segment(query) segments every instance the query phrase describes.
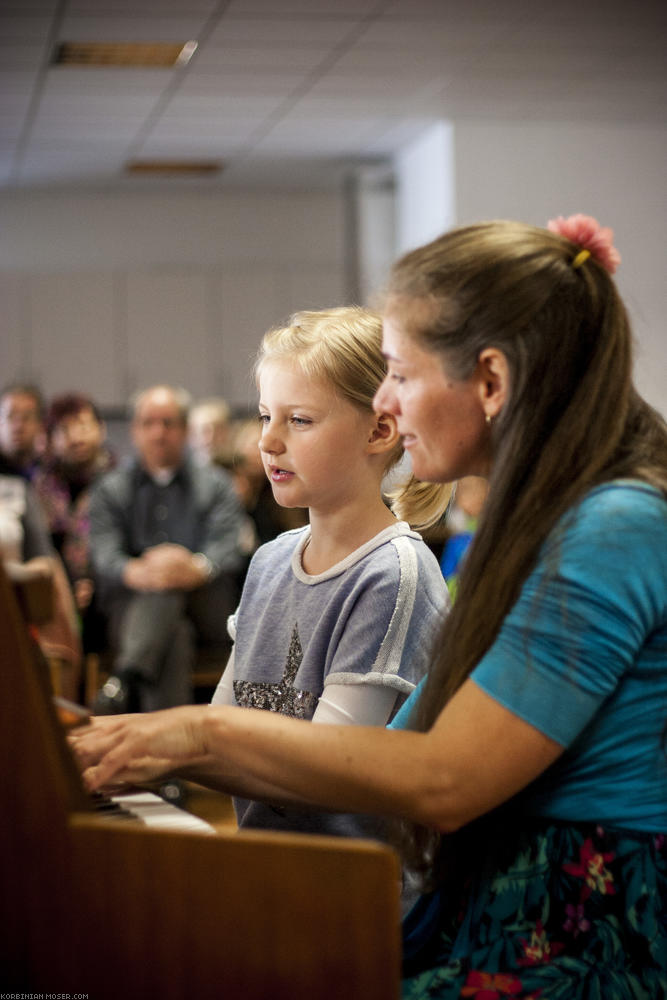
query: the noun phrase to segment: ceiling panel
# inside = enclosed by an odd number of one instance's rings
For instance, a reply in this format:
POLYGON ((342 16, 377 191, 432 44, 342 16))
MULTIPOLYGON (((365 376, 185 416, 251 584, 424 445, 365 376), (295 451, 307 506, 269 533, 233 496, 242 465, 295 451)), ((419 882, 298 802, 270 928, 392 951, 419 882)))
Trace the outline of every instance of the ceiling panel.
MULTIPOLYGON (((188 17, 170 17, 161 15, 126 17, 108 17, 100 16, 90 17, 66 16, 61 23, 59 34, 61 40, 76 41, 170 42, 186 41, 196 36, 206 25, 206 17, 193 15, 188 17)), ((142 9, 139 1, 135 6, 138 12, 142 9)), ((184 14, 186 8, 181 4, 184 14)))
POLYGON ((178 95, 172 103, 181 98, 195 99, 211 97, 219 99, 221 94, 228 98, 237 96, 250 98, 271 96, 275 98, 288 96, 304 81, 304 72, 286 70, 282 72, 254 70, 247 68, 234 70, 221 70, 215 73, 190 73, 178 90, 178 95))
POLYGON ((152 0, 93 0, 72 0, 67 5, 67 9, 70 15, 94 16, 101 15, 122 17, 128 15, 132 16, 157 17, 166 16, 170 14, 181 16, 188 12, 194 15, 210 16, 221 6, 219 0, 152 0))
POLYGON ((15 47, 25 47, 29 48, 40 47, 48 37, 52 26, 52 17, 10 15, 4 5, 0 15, 0 45, 3 50, 15 47))
POLYGON ((226 7, 226 12, 230 17, 249 15, 275 16, 275 12, 279 9, 283 16, 289 16, 300 15, 305 17, 332 16, 364 16, 369 14, 379 7, 377 0, 276 0, 232 0, 226 7))
POLYGON ((0 187, 41 184, 146 185, 146 178, 127 178, 122 167, 128 158, 200 159, 204 156, 225 161, 225 171, 192 184, 245 186, 271 179, 272 185, 319 187, 330 183, 352 164, 393 156, 436 119, 589 120, 665 121, 667 102, 665 56, 667 5, 663 1, 561 0, 556 4, 531 0, 284 0, 3 0, 0 16, 0 187), (176 68, 56 67, 50 62, 57 43, 69 40, 111 42, 185 41, 195 38, 199 45, 188 65, 176 68))
POLYGON ((269 16, 249 19, 226 16, 221 19, 211 33, 210 40, 211 44, 216 45, 223 43, 230 46, 258 45, 262 46, 307 48, 313 46, 326 49, 340 44, 352 33, 357 33, 364 22, 360 18, 333 18, 301 17, 285 15, 279 18, 269 16))
POLYGON ((149 96, 154 99, 163 94, 166 84, 172 80, 172 71, 161 68, 142 69, 133 67, 128 69, 117 67, 81 67, 59 66, 48 69, 48 77, 44 82, 40 98, 40 106, 48 104, 53 99, 75 95, 101 95, 118 102, 118 106, 124 106, 127 111, 133 102, 140 106, 149 96))

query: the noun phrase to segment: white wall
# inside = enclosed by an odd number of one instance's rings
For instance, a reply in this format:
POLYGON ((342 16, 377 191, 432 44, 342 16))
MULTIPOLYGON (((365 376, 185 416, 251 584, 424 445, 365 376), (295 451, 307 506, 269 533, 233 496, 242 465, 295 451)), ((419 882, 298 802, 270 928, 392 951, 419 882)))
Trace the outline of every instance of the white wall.
POLYGON ((667 338, 664 327, 667 314, 667 283, 665 279, 665 233, 667 229, 667 190, 664 182, 667 159, 667 130, 662 127, 639 124, 488 122, 457 122, 455 129, 455 172, 457 180, 457 215, 459 224, 493 218, 512 218, 543 226, 552 217, 582 212, 593 216, 614 230, 616 245, 623 259, 615 278, 631 315, 637 343, 635 377, 639 391, 654 406, 667 416, 667 338))
POLYGON ((357 171, 354 189, 354 210, 356 214, 356 259, 359 302, 376 307, 390 269, 396 255, 396 187, 394 173, 390 165, 379 167, 365 167, 357 171))
POLYGON ((442 121, 432 125, 415 141, 406 147, 395 159, 396 187, 396 252, 401 254, 432 240, 456 223, 455 137, 454 126, 450 123, 442 121))
MULTIPOLYGON (((20 377, 40 381, 48 395, 75 388, 90 392, 103 406, 121 405, 135 388, 155 380, 180 381, 197 396, 222 392, 236 408, 255 405, 249 376, 251 361, 263 331, 299 307, 324 307, 348 299, 350 286, 345 193, 292 194, 162 191, 73 194, 65 191, 0 194, 0 384, 20 377)), ((667 132, 647 125, 488 121, 432 127, 396 159, 396 234, 391 219, 391 191, 375 177, 361 177, 358 221, 359 285, 365 302, 397 253, 430 239, 453 224, 504 216, 542 224, 555 215, 583 211, 613 227, 623 260, 617 281, 631 312, 638 341, 637 382, 641 392, 660 410, 667 412, 664 318, 667 314, 664 241, 667 220, 664 178, 667 132)))
POLYGON ((161 380, 181 383, 196 396, 222 393, 236 409, 255 405, 255 395, 249 372, 262 333, 297 309, 338 304, 345 299, 343 199, 340 194, 226 194, 180 190, 175 192, 75 193, 60 191, 4 194, 0 199, 0 384, 21 378, 38 382, 48 396, 68 390, 86 391, 105 407, 122 405, 136 388, 161 380))
POLYGON ((667 415, 667 367, 665 321, 667 314, 664 237, 667 226, 667 197, 664 174, 667 157, 667 131, 664 127, 628 123, 465 121, 431 127, 396 159, 398 252, 402 252, 437 236, 452 225, 505 217, 544 226, 551 217, 583 212, 614 228, 616 244, 623 258, 617 276, 618 286, 630 312, 637 343, 635 377, 640 392, 654 406, 667 415))

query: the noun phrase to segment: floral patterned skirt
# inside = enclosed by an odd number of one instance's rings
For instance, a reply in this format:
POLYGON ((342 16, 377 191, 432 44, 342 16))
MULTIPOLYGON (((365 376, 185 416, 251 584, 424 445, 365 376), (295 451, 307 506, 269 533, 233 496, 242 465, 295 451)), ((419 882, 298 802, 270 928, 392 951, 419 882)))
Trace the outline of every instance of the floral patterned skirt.
POLYGON ((529 830, 523 829, 515 842, 510 862, 478 876, 462 897, 447 903, 442 892, 422 897, 404 920, 404 968, 403 997, 408 1000, 470 998, 477 1000, 502 1000, 507 997, 532 1000, 667 1000, 667 836, 640 834, 591 826, 553 823, 529 830))

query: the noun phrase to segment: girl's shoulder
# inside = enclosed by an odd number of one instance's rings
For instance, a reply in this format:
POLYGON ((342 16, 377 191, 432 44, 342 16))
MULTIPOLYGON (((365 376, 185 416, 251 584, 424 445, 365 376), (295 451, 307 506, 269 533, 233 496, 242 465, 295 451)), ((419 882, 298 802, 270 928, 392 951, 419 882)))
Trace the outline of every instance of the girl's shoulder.
POLYGON ((448 601, 447 589, 438 560, 421 535, 404 522, 398 522, 381 532, 358 549, 349 558, 347 569, 354 568, 357 574, 366 584, 370 580, 384 583, 388 586, 404 586, 413 579, 415 588, 438 594, 438 600, 448 601))
POLYGON ((414 553, 414 557, 419 564, 432 565, 440 575, 439 567, 435 557, 419 533, 410 527, 407 522, 399 521, 385 528, 361 545, 340 564, 341 569, 357 565, 377 565, 381 563, 391 564, 396 563, 408 552, 414 553))
POLYGON ((288 556, 301 544, 305 543, 306 539, 310 534, 310 526, 306 525, 282 532, 274 538, 262 544, 252 556, 251 564, 261 564, 288 556))

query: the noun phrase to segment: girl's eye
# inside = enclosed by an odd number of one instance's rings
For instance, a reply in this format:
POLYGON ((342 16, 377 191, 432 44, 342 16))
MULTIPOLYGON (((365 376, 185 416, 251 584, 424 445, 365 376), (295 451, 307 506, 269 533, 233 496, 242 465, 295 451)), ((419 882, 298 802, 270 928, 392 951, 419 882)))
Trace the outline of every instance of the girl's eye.
POLYGON ((311 422, 309 419, 301 417, 295 415, 291 418, 294 425, 299 427, 304 426, 308 426, 311 422))
POLYGON ((405 381, 405 377, 398 374, 394 372, 390 373, 391 379, 398 384, 403 384, 405 381))
POLYGON ((259 423, 262 424, 268 423, 270 418, 268 414, 264 414, 260 413, 258 416, 259 423))

